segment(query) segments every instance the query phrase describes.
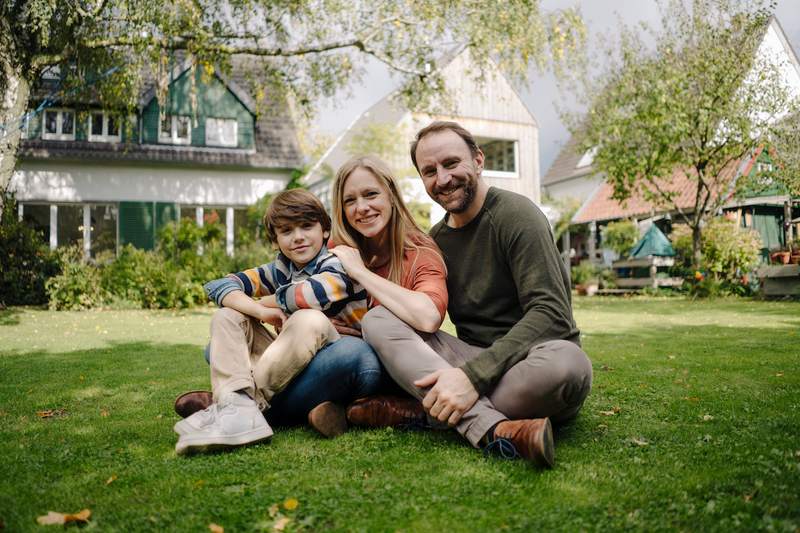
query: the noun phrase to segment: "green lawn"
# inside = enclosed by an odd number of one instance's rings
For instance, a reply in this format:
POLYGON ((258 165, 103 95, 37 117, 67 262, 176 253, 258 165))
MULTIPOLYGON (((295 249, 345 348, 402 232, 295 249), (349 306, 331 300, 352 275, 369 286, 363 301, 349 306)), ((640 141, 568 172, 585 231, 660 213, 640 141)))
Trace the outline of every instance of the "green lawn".
POLYGON ((797 531, 800 526, 800 304, 727 300, 707 301, 593 298, 576 301, 576 316, 595 370, 593 391, 577 421, 557 433, 557 467, 541 473, 523 463, 486 459, 451 433, 353 430, 337 440, 321 440, 308 428, 278 429, 271 443, 221 454, 181 458, 174 454, 172 398, 180 391, 207 387, 207 369, 199 350, 206 343, 210 309, 185 312, 105 311, 74 313, 11 308, 0 316, 0 518, 8 532, 61 528, 36 525, 36 517, 50 512, 93 511, 88 528, 103 531, 206 530, 213 522, 229 531, 271 531, 281 517, 291 518, 284 531, 354 530, 359 531, 632 530, 754 530, 797 531), (298 507, 270 517, 270 506, 296 498, 298 507), (48 410, 54 415, 43 419, 36 413, 48 410))

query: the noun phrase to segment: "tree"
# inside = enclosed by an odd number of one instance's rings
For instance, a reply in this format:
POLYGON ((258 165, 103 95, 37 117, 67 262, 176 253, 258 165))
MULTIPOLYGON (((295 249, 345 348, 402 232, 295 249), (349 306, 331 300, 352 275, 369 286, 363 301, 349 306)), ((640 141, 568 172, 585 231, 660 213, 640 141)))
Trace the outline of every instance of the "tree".
POLYGON ((800 196, 800 113, 796 113, 783 121, 773 134, 770 153, 775 163, 770 177, 787 188, 791 195, 800 196))
POLYGON ((780 119, 797 107, 797 101, 781 78, 781 66, 776 58, 757 52, 775 6, 759 0, 692 0, 665 0, 661 5, 661 21, 658 31, 648 28, 650 40, 624 27, 609 70, 588 86, 589 113, 579 121, 573 120, 573 132, 581 138, 580 149, 596 149, 593 164, 613 186, 615 199, 622 201, 636 194, 657 206, 673 210, 692 230, 694 262, 700 264, 703 227, 735 193, 738 166, 743 159, 751 157, 773 134, 780 119), (685 177, 692 184, 693 202, 690 208, 680 205, 675 181, 685 177))
POLYGON ((510 78, 525 81, 530 65, 543 66, 573 57, 572 51, 579 47, 585 34, 576 9, 543 12, 539 0, 515 0, 499 3, 471 0, 455 2, 433 0, 6 0, 0 3, 0 145, 0 189, 6 186, 14 167, 19 139, 19 121, 28 108, 31 91, 45 70, 57 67, 62 80, 61 95, 91 90, 105 107, 133 109, 145 79, 156 79, 159 99, 166 94, 171 55, 178 50, 186 55, 194 69, 227 71, 233 58, 259 58, 251 70, 259 86, 257 96, 283 105, 287 98, 298 111, 311 112, 320 97, 329 96, 360 78, 367 55, 380 61, 404 81, 398 94, 403 103, 425 106, 433 95, 445 91, 441 73, 433 67, 436 58, 455 45, 468 44, 476 60, 473 76, 479 82, 483 77, 485 60, 491 55, 510 78))

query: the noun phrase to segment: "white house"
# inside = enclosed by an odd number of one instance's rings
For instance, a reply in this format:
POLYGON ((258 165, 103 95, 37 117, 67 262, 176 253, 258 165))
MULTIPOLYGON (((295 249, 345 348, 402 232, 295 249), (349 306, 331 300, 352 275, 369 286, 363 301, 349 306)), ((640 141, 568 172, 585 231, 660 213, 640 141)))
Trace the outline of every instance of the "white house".
MULTIPOLYGON (((448 61, 442 62, 443 74, 453 98, 452 114, 441 114, 406 110, 393 101, 393 94, 387 95, 356 119, 340 136, 304 178, 305 182, 329 207, 332 179, 337 168, 354 154, 348 153, 348 146, 354 137, 369 124, 385 124, 394 127, 398 133, 397 144, 405 148, 409 146, 415 132, 434 120, 450 120, 458 122, 473 134, 484 152, 486 160, 483 176, 490 185, 519 193, 539 203, 539 139, 537 122, 514 89, 494 63, 490 64, 486 83, 482 86, 475 84, 466 73, 470 71, 470 57, 468 48, 457 53, 448 61)), ((443 210, 429 199, 413 167, 408 153, 406 149, 397 161, 386 161, 404 182, 403 188, 407 201, 421 202, 431 206, 431 222, 435 224, 443 215, 443 210)))

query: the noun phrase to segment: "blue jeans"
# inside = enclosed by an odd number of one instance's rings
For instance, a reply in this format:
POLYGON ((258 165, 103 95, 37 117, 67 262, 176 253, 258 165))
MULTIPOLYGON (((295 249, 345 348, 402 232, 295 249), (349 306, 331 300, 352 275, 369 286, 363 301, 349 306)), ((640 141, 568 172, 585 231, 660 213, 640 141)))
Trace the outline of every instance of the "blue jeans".
MULTIPOLYGON (((272 398, 270 409, 264 414, 271 424, 280 425, 306 424, 308 412, 322 402, 331 401, 345 406, 356 399, 377 393, 381 387, 384 372, 380 362, 372 347, 359 337, 342 336, 339 340, 324 347, 313 357, 307 367, 282 391, 272 398)), ((206 362, 210 361, 209 345, 204 351, 206 362)))

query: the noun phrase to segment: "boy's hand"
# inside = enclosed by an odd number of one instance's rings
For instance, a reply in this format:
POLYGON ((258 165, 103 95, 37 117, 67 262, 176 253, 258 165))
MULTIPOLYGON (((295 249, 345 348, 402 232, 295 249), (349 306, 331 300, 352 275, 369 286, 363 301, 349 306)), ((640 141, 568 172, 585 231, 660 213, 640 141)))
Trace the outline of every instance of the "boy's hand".
POLYGON ((260 307, 257 318, 262 322, 272 325, 274 327, 279 331, 287 317, 283 310, 278 308, 273 308, 262 306, 258 306, 260 307))

